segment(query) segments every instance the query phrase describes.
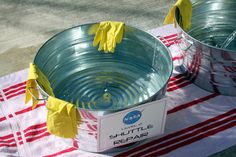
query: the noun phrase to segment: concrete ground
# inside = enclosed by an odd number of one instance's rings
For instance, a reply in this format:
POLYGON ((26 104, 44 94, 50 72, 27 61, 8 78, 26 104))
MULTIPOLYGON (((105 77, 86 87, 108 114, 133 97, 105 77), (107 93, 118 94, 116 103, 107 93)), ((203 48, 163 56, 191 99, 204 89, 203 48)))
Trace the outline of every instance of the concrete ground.
MULTIPOLYGON (((0 0, 0 76, 2 76, 28 67, 29 63, 33 61, 35 54, 40 46, 51 37, 64 29, 81 24, 101 21, 106 20, 124 21, 127 25, 132 25, 141 29, 147 30, 161 26, 164 19, 169 9, 175 1, 173 0, 0 0)), ((236 151, 235 146, 218 153, 210 157, 215 157, 232 156, 236 151)))
POLYGON ((126 24, 135 26, 144 30, 148 30, 162 25, 162 23, 169 9, 174 2, 174 0, 99 0, 25 0, 0 0, 0 76, 2 76, 28 67, 29 62, 32 62, 35 54, 40 46, 51 37, 64 29, 81 24, 107 20, 124 21, 126 24))

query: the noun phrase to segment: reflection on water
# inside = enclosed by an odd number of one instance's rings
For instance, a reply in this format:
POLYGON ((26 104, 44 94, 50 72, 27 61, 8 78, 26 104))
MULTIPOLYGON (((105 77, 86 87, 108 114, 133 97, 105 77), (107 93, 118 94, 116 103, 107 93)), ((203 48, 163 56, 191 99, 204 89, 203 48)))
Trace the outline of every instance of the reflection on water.
POLYGON ((129 58, 128 56, 124 56, 127 57, 116 61, 112 58, 105 60, 98 61, 95 65, 93 62, 88 62, 81 66, 86 66, 87 68, 83 70, 79 71, 74 70, 70 70, 70 72, 64 72, 63 75, 65 77, 58 87, 56 88, 54 92, 56 96, 64 100, 71 102, 81 108, 91 109, 114 110, 126 107, 143 101, 152 96, 161 89, 164 79, 160 76, 159 72, 154 69, 143 60, 139 59, 129 58))

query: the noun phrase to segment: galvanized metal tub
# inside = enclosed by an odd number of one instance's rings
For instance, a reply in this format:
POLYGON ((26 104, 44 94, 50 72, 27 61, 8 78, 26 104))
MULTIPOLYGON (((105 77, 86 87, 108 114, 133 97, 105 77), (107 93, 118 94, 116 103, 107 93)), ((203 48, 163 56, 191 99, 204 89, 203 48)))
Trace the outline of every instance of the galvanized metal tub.
MULTIPOLYGON (((157 38, 139 29, 129 26, 125 26, 125 30, 124 37, 121 43, 117 45, 115 53, 110 53, 98 52, 98 47, 92 46, 94 35, 88 35, 89 29, 95 24, 85 24, 68 29, 56 35, 46 42, 39 50, 35 57, 34 62, 38 67, 48 78, 51 84, 54 93, 56 97, 72 103, 76 105, 81 116, 81 124, 78 125, 79 131, 77 138, 79 148, 89 151, 96 151, 97 129, 97 118, 103 115, 122 110, 154 100, 162 98, 166 91, 167 83, 172 73, 173 66, 171 56, 167 47, 157 38), (85 144, 90 142, 90 146, 85 144)), ((39 84, 39 88, 42 94, 47 97, 47 94, 39 84)))
MULTIPOLYGON (((220 48, 221 45, 230 34, 236 30, 236 0, 198 0, 193 2, 192 25, 190 30, 186 32, 178 25, 177 26, 178 36, 179 40, 178 42, 182 50, 185 57, 181 69, 188 74, 186 76, 198 86, 208 91, 222 94, 227 95, 236 96, 236 39, 231 42, 227 48, 220 48)), ((178 21, 179 16, 179 12, 177 9, 175 13, 175 17, 178 21)))

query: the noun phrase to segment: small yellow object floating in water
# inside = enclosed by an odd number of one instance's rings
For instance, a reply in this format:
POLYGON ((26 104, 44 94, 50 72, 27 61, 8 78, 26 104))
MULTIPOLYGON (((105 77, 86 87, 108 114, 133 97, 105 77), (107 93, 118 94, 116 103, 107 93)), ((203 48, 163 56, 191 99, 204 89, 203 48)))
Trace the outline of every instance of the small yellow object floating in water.
POLYGON ((103 101, 107 103, 111 101, 112 94, 111 96, 111 94, 106 92, 106 93, 103 94, 103 101))

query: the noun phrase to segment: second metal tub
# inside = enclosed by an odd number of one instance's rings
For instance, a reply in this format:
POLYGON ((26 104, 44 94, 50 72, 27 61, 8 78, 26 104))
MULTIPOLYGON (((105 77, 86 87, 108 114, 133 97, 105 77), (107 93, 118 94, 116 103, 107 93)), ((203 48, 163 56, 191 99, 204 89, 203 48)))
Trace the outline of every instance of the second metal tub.
MULTIPOLYGON (((219 93, 225 95, 229 95, 236 96, 236 39, 231 42, 226 48, 220 48, 222 44, 230 34, 236 30, 236 0, 198 0, 193 3, 192 26, 190 30, 186 32, 178 25, 177 27, 180 46, 185 54, 182 70, 186 72, 188 78, 192 81, 198 86, 202 88, 211 92, 219 93)), ((176 10, 175 17, 178 21, 179 14, 178 10, 176 10)))

